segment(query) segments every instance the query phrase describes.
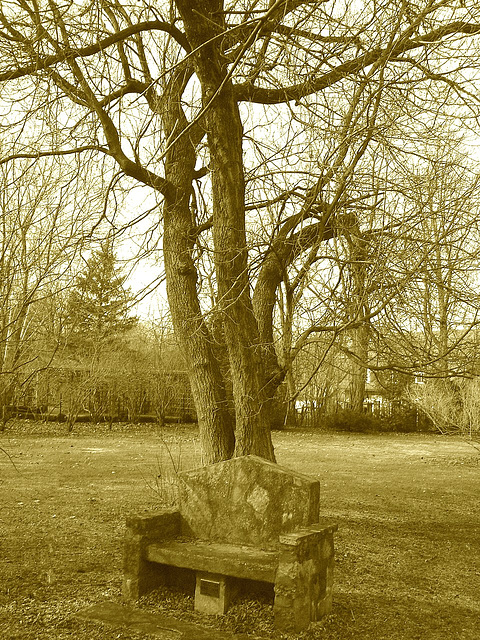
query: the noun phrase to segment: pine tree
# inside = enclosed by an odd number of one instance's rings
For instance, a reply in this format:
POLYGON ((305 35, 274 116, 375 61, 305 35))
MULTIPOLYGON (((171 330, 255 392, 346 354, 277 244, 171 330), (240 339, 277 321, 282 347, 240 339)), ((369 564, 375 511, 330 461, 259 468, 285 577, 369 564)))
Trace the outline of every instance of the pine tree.
POLYGON ((77 276, 76 282, 68 300, 67 323, 69 330, 68 344, 75 350, 80 349, 85 353, 97 352, 105 345, 110 343, 133 327, 138 319, 129 315, 132 299, 130 289, 125 287, 126 276, 119 265, 111 241, 106 241, 88 258, 84 271, 77 276))

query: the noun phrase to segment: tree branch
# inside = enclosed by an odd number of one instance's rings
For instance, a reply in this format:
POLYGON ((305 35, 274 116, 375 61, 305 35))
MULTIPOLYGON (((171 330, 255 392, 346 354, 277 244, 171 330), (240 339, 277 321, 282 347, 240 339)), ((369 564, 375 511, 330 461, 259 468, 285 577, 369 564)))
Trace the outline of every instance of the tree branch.
POLYGON ((69 49, 57 54, 47 56, 38 59, 33 63, 19 68, 15 70, 0 72, 0 82, 16 79, 34 74, 41 70, 44 70, 61 62, 92 56, 124 40, 133 35, 146 31, 158 30, 163 31, 171 35, 188 54, 191 49, 187 39, 181 31, 169 23, 156 20, 152 20, 136 24, 111 35, 92 45, 77 49, 69 49))
MULTIPOLYGON (((293 85, 276 89, 269 89, 256 86, 249 81, 235 86, 236 100, 267 104, 277 104, 299 99, 318 92, 363 69, 373 64, 388 51, 383 48, 376 48, 353 59, 340 65, 316 78, 312 77, 306 81, 293 85)), ((449 36, 455 34, 475 35, 480 33, 480 25, 468 23, 463 21, 456 21, 414 39, 402 40, 388 52, 389 58, 398 56, 410 50, 427 46, 444 39, 449 36)))
POLYGON ((98 145, 84 145, 86 146, 77 147, 72 149, 62 150, 38 151, 30 153, 19 153, 10 155, 0 159, 0 165, 2 165, 15 160, 22 159, 37 159, 42 157, 70 155, 82 153, 86 151, 97 151, 111 156, 109 149, 98 145))

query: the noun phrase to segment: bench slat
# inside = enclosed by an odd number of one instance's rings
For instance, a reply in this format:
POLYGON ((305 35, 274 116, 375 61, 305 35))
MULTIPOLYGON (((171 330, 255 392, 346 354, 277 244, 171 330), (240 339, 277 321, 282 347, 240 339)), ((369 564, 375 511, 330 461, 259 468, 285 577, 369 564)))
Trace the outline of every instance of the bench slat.
POLYGON ((265 551, 257 548, 199 541, 166 541, 148 545, 146 552, 146 559, 152 562, 235 577, 253 579, 266 582, 274 583, 276 570, 278 563, 278 553, 274 551, 265 551))

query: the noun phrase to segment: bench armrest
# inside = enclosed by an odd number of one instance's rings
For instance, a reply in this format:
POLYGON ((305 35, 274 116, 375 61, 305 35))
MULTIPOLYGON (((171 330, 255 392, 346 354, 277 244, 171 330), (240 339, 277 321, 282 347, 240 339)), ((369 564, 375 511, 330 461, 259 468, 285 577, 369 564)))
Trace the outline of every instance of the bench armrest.
POLYGON ((274 609, 275 621, 280 628, 294 631, 305 627, 305 621, 318 621, 331 610, 332 598, 334 554, 334 533, 339 527, 335 524, 319 523, 279 536, 279 563, 276 576, 274 609))
POLYGON ((332 523, 328 524, 316 523, 305 528, 298 529, 292 532, 280 535, 279 537, 280 547, 300 547, 313 542, 319 541, 329 536, 338 530, 338 525, 332 523))
POLYGON ((137 598, 160 585, 159 578, 152 566, 145 558, 146 550, 149 544, 175 538, 180 532, 180 512, 170 509, 165 509, 150 514, 138 515, 127 517, 124 550, 124 570, 123 591, 124 597, 130 600, 137 598))
POLYGON ((181 525, 180 512, 173 509, 163 509, 163 510, 141 515, 128 516, 126 520, 127 533, 131 536, 138 536, 145 542, 151 542, 174 538, 180 534, 181 525))

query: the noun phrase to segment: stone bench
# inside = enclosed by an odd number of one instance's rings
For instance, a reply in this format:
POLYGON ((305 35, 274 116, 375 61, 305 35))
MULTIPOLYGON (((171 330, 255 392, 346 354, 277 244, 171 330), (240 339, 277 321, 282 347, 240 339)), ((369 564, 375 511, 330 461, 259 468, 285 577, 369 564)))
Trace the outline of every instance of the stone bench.
POLYGON ((253 456, 246 456, 179 474, 179 509, 128 518, 124 565, 124 595, 129 599, 135 599, 160 585, 168 583, 176 569, 195 572, 195 609, 207 613, 224 614, 236 590, 247 580, 274 585, 274 622, 280 630, 302 631, 313 621, 319 620, 331 610, 332 598, 334 550, 333 535, 338 526, 319 522, 319 482, 253 456))

